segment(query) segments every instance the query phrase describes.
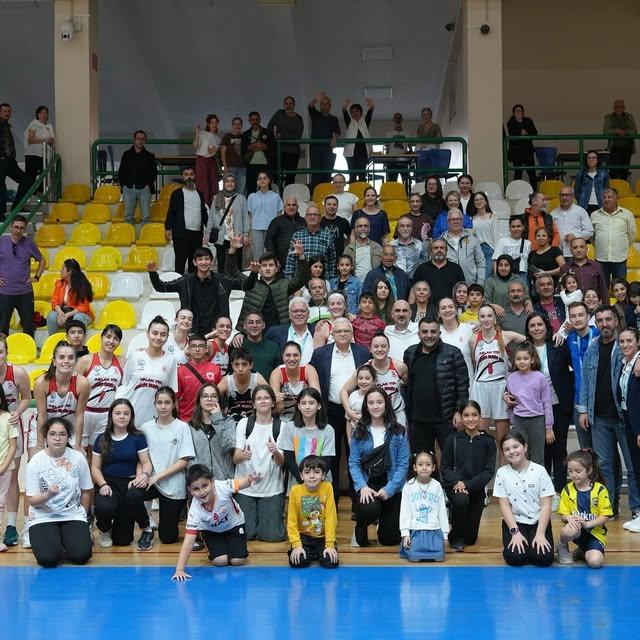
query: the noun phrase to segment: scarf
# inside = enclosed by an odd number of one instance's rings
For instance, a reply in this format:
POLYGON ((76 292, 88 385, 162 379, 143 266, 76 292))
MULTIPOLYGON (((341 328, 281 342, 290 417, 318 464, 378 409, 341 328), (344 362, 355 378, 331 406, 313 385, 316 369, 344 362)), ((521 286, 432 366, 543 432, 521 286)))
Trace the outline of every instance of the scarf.
POLYGON ((495 276, 504 282, 506 282, 510 280, 513 274, 513 261, 511 257, 507 254, 503 254, 498 257, 496 261, 496 265, 502 260, 508 260, 510 267, 509 272, 507 276, 501 276, 496 266, 495 276))
MULTIPOLYGON (((364 115, 357 121, 352 117, 348 126, 346 136, 348 138, 357 138, 359 132, 362 136, 362 138, 369 138, 371 137, 366 123, 364 115)), ((344 157, 353 157, 355 150, 355 143, 349 143, 344 146, 344 157)), ((371 155, 372 151, 371 145, 367 145, 367 151, 368 155, 371 155)))
POLYGON ((214 209, 221 209, 224 211, 226 207, 225 199, 230 198, 237 194, 237 191, 226 191, 224 188, 224 182, 227 177, 231 176, 235 178, 232 174, 226 174, 223 178, 223 189, 216 194, 214 198, 213 205, 214 209))

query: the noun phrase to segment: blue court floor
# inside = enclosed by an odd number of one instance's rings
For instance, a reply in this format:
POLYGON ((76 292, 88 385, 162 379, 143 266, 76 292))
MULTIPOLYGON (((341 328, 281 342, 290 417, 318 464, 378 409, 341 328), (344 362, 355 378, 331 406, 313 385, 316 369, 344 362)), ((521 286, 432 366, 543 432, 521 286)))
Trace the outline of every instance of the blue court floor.
POLYGON ((405 567, 344 567, 331 571, 314 568, 300 571, 263 567, 235 569, 194 568, 191 582, 180 584, 169 582, 173 570, 168 567, 115 568, 101 567, 64 567, 53 570, 0 567, 0 638, 90 640, 189 638, 236 640, 424 638, 434 637, 515 640, 560 638, 581 640, 637 637, 640 567, 610 567, 594 572, 581 567, 543 569, 494 567, 409 566, 405 567))

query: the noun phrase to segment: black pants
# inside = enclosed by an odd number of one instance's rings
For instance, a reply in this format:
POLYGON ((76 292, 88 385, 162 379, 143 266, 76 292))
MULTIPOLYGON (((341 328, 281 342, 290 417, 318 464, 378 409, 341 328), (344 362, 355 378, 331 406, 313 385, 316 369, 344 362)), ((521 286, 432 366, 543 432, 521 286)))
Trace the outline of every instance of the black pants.
POLYGON ((317 184, 331 181, 331 174, 334 167, 336 157, 331 147, 317 144, 310 145, 309 157, 310 157, 310 169, 322 169, 325 173, 315 173, 311 174, 310 185, 311 191, 317 184))
POLYGON ((143 501, 159 500, 159 513, 158 534, 162 543, 169 544, 176 542, 179 537, 178 523, 181 515, 186 504, 186 499, 171 499, 162 495, 154 485, 150 490, 135 489, 131 489, 132 492, 139 492, 142 496, 143 501))
POLYGON ((8 177, 15 181, 18 185, 17 192, 14 201, 14 206, 21 200, 31 184, 25 172, 20 168, 15 159, 1 158, 0 161, 0 220, 4 219, 6 212, 6 178, 8 177))
POLYGON ((30 293, 15 295, 0 295, 0 332, 8 336, 9 332, 10 322, 14 309, 17 311, 22 327, 22 332, 34 338, 34 327, 33 323, 34 305, 34 295, 32 290, 30 293))
POLYGON ((629 415, 627 411, 623 411, 623 418, 625 429, 625 433, 630 454, 633 469, 627 471, 628 474, 632 472, 635 476, 637 486, 640 487, 640 448, 638 444, 636 436, 631 426, 631 423, 629 415))
POLYGON ((545 533, 545 537, 550 544, 550 549, 541 553, 534 549, 532 542, 536 534, 538 523, 532 524, 517 523, 518 528, 527 542, 524 553, 509 549, 508 546, 512 537, 507 526, 503 520, 502 524, 503 552, 503 556, 506 563, 512 566, 522 566, 527 564, 531 564, 535 566, 546 567, 552 564, 554 556, 554 547, 551 523, 548 524, 545 533))
MULTIPOLYGON (((328 423, 333 427, 335 436, 335 455, 331 469, 334 498, 337 506, 339 501, 340 493, 340 461, 344 444, 345 457, 348 464, 350 449, 346 433, 346 418, 344 408, 340 405, 328 402, 327 413, 328 423)), ((353 481, 348 470, 349 494, 353 502, 355 495, 353 481)))
POLYGON ((387 181, 392 182, 396 182, 399 175, 401 175, 401 179, 408 192, 409 182, 409 174, 407 170, 409 166, 407 162, 391 162, 387 163, 386 167, 387 175, 387 181), (400 170, 404 170, 401 174, 400 170))
POLYGON ((111 531, 112 543, 117 546, 128 546, 133 540, 134 522, 137 522, 141 530, 149 527, 149 517, 144 504, 144 494, 143 490, 129 489, 128 485, 131 479, 105 476, 105 480, 109 485, 112 491, 112 496, 102 496, 96 487, 95 494, 95 503, 94 512, 98 529, 102 532, 111 531))
MULTIPOLYGON (((521 149, 515 149, 511 148, 509 153, 514 169, 514 180, 522 180, 523 170, 517 168, 523 166, 534 166, 535 162, 534 153, 529 148, 521 149)), ((529 182, 533 190, 537 191, 537 178, 535 169, 528 169, 527 172, 529 178, 529 182)))
MULTIPOLYGON (((358 491, 354 508, 356 523, 356 539, 362 547, 367 543, 360 536, 359 531, 365 531, 367 526, 377 521, 378 525, 377 535, 380 544, 386 546, 399 545, 401 538, 399 525, 401 494, 397 493, 384 501, 376 498, 370 503, 360 503, 360 493, 358 491)), ((380 489, 383 485, 372 487, 376 490, 380 489)))
MULTIPOLYGON (((298 152, 293 153, 283 153, 281 156, 281 169, 285 171, 297 170, 300 156, 298 152)), ((296 173, 285 173, 284 175, 278 176, 278 181, 281 187, 281 196, 283 188, 290 184, 295 183, 296 179, 296 173)))
POLYGON ((452 427, 451 423, 445 422, 420 422, 412 421, 412 428, 410 434, 410 438, 411 452, 415 454, 421 451, 435 452, 435 441, 437 440, 441 450, 444 448, 444 444, 449 436, 452 432, 452 427))
POLYGON ((462 493, 456 493, 449 489, 447 492, 451 507, 451 529, 448 537, 451 544, 455 544, 474 545, 477 541, 479 528, 482 514, 485 504, 485 491, 484 490, 473 492, 468 494, 462 493))
MULTIPOLYGON (((306 558, 301 558, 299 564, 294 564, 289 560, 290 567, 295 568, 306 568, 310 566, 313 561, 317 561, 322 568, 338 568, 339 562, 332 562, 329 558, 324 556, 325 542, 325 538, 315 538, 301 533, 301 543, 306 555, 306 558)), ((287 552, 290 558, 292 549, 287 552)))
MULTIPOLYGON (((216 251, 216 257, 218 268, 218 273, 224 273, 224 265, 226 258, 227 253, 230 246, 230 242, 226 239, 223 244, 215 245, 216 251)), ((238 270, 242 271, 242 258, 243 254, 241 250, 236 250, 235 257, 236 255, 236 262, 238 266, 238 270)))
POLYGON ((596 204, 595 205, 591 204, 589 204, 588 206, 587 204, 586 210, 589 216, 591 216, 592 213, 600 208, 600 206, 596 204))
POLYGON ((259 173, 264 171, 271 175, 270 169, 268 165, 248 164, 246 166, 246 190, 247 196, 257 191, 257 178, 259 173))
POLYGON ((621 139, 617 140, 612 140, 609 158, 608 165, 621 165, 622 168, 613 168, 609 169, 609 176, 613 179, 621 179, 626 180, 629 175, 628 165, 630 164, 633 148, 633 141, 630 139, 621 139))
MULTIPOLYGON (((25 171, 29 186, 34 183, 43 169, 44 162, 42 157, 39 156, 25 155, 25 171)), ((42 186, 37 191, 42 192, 42 186)))
POLYGON ((47 522, 31 525, 29 529, 30 541, 32 546, 32 550, 38 564, 44 567, 56 567, 64 554, 70 563, 81 565, 87 563, 92 555, 92 543, 88 523, 84 521, 65 521, 63 522, 47 522))
POLYGON ((195 266, 193 263, 193 257, 197 248, 202 247, 203 235, 201 231, 185 230, 184 235, 178 238, 174 238, 173 243, 175 258, 175 271, 180 274, 184 274, 186 265, 188 272, 195 272, 195 266))
POLYGON ((568 433, 571 417, 563 412, 559 403, 553 406, 553 413, 554 421, 553 430, 555 438, 555 442, 551 444, 545 444, 544 455, 544 462, 546 470, 552 478, 555 490, 559 494, 565 485, 567 480, 566 462, 567 452, 567 443, 568 433))
POLYGON ((358 153, 358 146, 356 143, 356 147, 353 157, 347 157, 346 159, 349 170, 356 173, 349 173, 349 182, 366 181, 367 154, 365 149, 364 153, 358 153))

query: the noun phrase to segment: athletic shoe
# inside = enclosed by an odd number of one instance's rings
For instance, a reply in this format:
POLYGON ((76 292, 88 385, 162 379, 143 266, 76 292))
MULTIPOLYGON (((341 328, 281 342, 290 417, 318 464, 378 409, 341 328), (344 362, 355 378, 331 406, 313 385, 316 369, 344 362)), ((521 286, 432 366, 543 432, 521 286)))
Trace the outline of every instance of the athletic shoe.
POLYGON ((99 534, 99 546, 103 548, 109 548, 113 546, 112 538, 111 535, 111 531, 104 532, 100 531, 99 534))
POLYGON ((6 528, 3 540, 3 542, 7 547, 13 546, 17 546, 18 542, 18 535, 17 528, 12 525, 8 525, 6 528))
POLYGON ((559 541, 557 545, 558 559, 559 563, 564 565, 573 564, 574 560, 573 555, 569 550, 568 543, 559 541))
POLYGON ((158 500, 157 498, 152 500, 152 504, 151 509, 154 511, 158 511, 159 509, 159 498, 158 500))
POLYGON ((154 540, 154 535, 153 531, 143 531, 137 543, 137 547, 139 551, 148 551, 152 549, 154 540))
POLYGON ((356 523, 354 530, 354 537, 358 547, 364 547, 368 546, 368 528, 366 524, 356 523))
POLYGON ((552 498, 552 512, 556 512, 559 506, 560 500, 559 494, 555 494, 552 498))
POLYGON ((149 512, 149 525, 152 530, 157 530, 158 528, 157 522, 155 520, 151 514, 149 512))
POLYGON ((640 512, 636 512, 632 514, 632 519, 626 522, 622 525, 624 529, 629 530, 627 531, 633 532, 640 533, 640 512))
POLYGON ((451 551, 456 552, 463 552, 464 550, 464 543, 459 541, 453 541, 455 542, 450 542, 449 544, 451 551))
POLYGON ((198 534, 194 543, 192 547, 192 551, 195 552, 201 551, 205 548, 205 544, 200 535, 201 534, 198 534))
POLYGON ((28 549, 31 548, 30 537, 28 528, 23 529, 22 540, 22 545, 24 549, 28 549))

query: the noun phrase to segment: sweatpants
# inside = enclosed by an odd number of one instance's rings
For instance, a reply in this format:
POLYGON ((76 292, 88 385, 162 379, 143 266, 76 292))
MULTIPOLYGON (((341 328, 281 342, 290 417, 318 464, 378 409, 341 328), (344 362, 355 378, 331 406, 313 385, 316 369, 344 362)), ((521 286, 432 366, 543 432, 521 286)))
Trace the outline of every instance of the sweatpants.
POLYGON ((156 486, 153 486, 147 490, 133 488, 128 491, 133 493, 132 500, 139 500, 141 495, 143 502, 159 499, 159 513, 158 534, 162 543, 169 544, 176 542, 179 537, 178 523, 186 504, 186 498, 178 499, 173 499, 166 497, 160 493, 156 486))
MULTIPOLYGON (((301 534, 301 543, 306 555, 306 558, 301 558, 299 564, 294 564, 289 560, 289 566, 296 569, 301 568, 306 568, 310 566, 312 562, 317 561, 322 568, 337 568, 340 561, 334 562, 329 558, 324 556, 325 542, 325 538, 316 538, 305 534, 301 534)), ((290 559, 292 548, 287 552, 290 559)))
POLYGON ((545 454, 545 416, 541 416, 523 417, 512 414, 512 429, 525 437, 528 445, 531 461, 544 466, 545 454))
POLYGON ((92 555, 92 543, 88 523, 84 521, 74 520, 72 521, 35 523, 30 525, 29 532, 32 550, 38 564, 44 567, 55 567, 61 560, 63 552, 69 562, 80 565, 87 563, 92 555))
POLYGON ((447 490, 447 495, 450 503, 451 519, 451 528, 448 537, 450 544, 474 545, 477 541, 479 528, 483 510, 485 505, 485 491, 484 490, 468 493, 457 493, 452 490, 447 490))
POLYGON ((247 540, 258 540, 266 542, 279 542, 285 540, 284 511, 285 494, 281 493, 274 496, 258 498, 239 493, 234 496, 245 516, 245 527, 247 540))
POLYGON ((101 495, 98 488, 95 489, 95 503, 94 512, 98 529, 102 532, 110 531, 114 546, 127 546, 133 541, 134 522, 137 522, 141 530, 149 527, 149 517, 144 502, 144 492, 127 488, 131 478, 118 478, 105 476, 105 481, 110 485, 112 496, 105 496, 101 495))
POLYGON ((550 544, 550 549, 541 553, 534 549, 532 543, 537 531, 538 523, 533 524, 515 523, 527 542, 524 553, 515 550, 508 547, 512 537, 504 520, 502 524, 503 552, 503 556, 506 563, 512 566, 522 566, 527 564, 531 564, 535 566, 546 567, 552 564, 554 556, 554 545, 551 524, 550 522, 545 531, 545 537, 550 544))

